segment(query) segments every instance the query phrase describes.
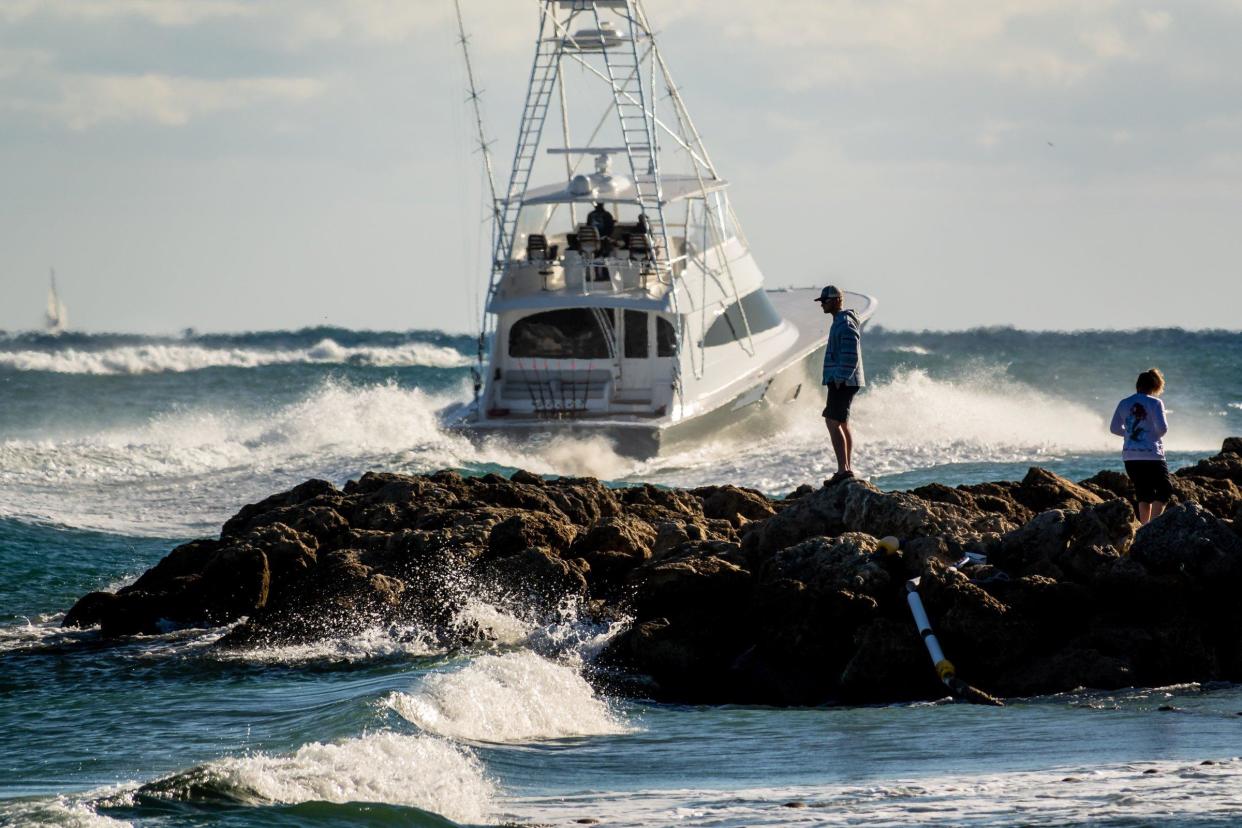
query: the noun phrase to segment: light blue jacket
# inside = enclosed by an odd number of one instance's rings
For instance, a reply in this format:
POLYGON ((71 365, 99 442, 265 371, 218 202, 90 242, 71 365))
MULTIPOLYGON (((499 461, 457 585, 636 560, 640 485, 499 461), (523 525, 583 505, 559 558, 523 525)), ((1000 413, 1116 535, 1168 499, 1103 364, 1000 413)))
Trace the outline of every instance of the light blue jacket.
POLYGON ((836 382, 851 386, 865 387, 865 380, 861 344, 861 324, 854 310, 842 310, 835 315, 829 332, 823 367, 823 385, 829 385, 836 382))
POLYGON ((1163 401, 1156 397, 1140 393, 1136 393, 1120 401, 1115 410, 1110 426, 1111 433, 1123 437, 1123 460, 1164 460, 1165 453, 1162 439, 1169 429, 1163 401))

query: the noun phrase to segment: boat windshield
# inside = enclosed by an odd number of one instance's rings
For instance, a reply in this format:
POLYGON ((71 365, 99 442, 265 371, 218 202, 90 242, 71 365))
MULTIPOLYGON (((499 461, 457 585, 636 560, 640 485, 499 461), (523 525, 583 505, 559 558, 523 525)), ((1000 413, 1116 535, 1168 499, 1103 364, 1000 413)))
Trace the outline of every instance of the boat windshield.
POLYGON ((516 320, 510 329, 508 343, 510 357, 550 359, 610 359, 610 343, 615 342, 614 324, 611 312, 596 313, 591 308, 570 308, 542 312, 516 320))

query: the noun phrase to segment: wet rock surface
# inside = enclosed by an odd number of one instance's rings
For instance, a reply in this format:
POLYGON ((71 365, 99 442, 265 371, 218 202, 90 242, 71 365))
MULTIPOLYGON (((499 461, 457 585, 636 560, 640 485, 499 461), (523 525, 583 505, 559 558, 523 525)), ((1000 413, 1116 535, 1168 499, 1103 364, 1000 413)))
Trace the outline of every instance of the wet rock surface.
POLYGON ((679 490, 650 486, 610 489, 594 479, 543 479, 526 472, 468 478, 448 471, 416 476, 371 472, 341 488, 317 479, 245 507, 224 525, 219 538, 184 543, 126 588, 83 596, 65 615, 65 626, 99 626, 104 638, 156 633, 175 627, 234 625, 216 646, 233 647, 304 642, 347 635, 377 626, 412 626, 452 647, 486 641, 490 631, 461 610, 475 599, 530 615, 551 614, 569 602, 602 619, 629 618, 593 666, 601 680, 664 700, 698 703, 800 704, 883 702, 944 696, 906 604, 906 581, 918 576, 920 595, 945 652, 968 682, 1002 696, 1242 678, 1242 438, 1229 438, 1220 453, 1174 474, 1176 502, 1149 526, 1138 528, 1128 478, 1107 470, 1077 483, 1035 467, 1020 481, 885 492, 857 479, 822 488, 802 487, 781 501, 732 485, 679 490), (887 551, 878 540, 889 535, 901 540, 900 552, 887 551), (967 551, 987 561, 962 563, 967 551))

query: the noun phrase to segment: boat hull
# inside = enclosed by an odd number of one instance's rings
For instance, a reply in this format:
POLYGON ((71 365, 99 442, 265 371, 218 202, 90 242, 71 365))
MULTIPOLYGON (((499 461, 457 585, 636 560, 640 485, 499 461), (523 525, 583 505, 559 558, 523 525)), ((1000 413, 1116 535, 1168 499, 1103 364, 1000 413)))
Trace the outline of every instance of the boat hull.
POLYGON ((776 430, 782 409, 808 393, 818 393, 815 369, 822 358, 822 347, 789 365, 785 369, 750 386, 723 405, 674 421, 670 418, 650 419, 644 422, 579 419, 539 420, 533 419, 474 422, 472 404, 445 413, 445 429, 464 436, 479 444, 496 441, 535 450, 558 439, 605 439, 619 456, 636 459, 649 459, 662 453, 736 432, 768 434, 776 430))
MULTIPOLYGON (((752 374, 752 382, 738 384, 738 389, 725 394, 714 394, 689 403, 689 412, 679 417, 611 417, 552 419, 522 418, 480 419, 473 403, 444 412, 442 418, 446 430, 470 437, 474 442, 501 441, 529 450, 563 437, 607 439, 617 454, 643 460, 682 446, 717 438, 726 433, 764 437, 777 431, 787 406, 807 394, 821 395, 820 370, 830 321, 816 302, 820 288, 769 289, 769 297, 783 318, 798 332, 795 341, 781 357, 769 363, 767 368, 752 374)), ((847 306, 856 310, 864 323, 874 312, 878 303, 871 297, 846 291, 847 306)))

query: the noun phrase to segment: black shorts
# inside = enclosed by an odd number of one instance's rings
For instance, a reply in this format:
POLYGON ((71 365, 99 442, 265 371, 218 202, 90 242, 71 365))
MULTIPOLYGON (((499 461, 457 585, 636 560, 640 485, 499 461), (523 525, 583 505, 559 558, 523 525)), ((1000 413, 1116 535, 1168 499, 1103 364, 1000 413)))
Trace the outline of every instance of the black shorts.
POLYGON ((840 384, 830 384, 828 387, 827 404, 822 413, 825 418, 841 422, 848 421, 852 402, 855 395, 859 391, 859 387, 840 384))
POLYGON ((1168 502, 1174 494, 1167 465, 1164 460, 1124 461, 1126 472, 1135 486, 1136 500, 1141 503, 1148 502, 1168 502))

